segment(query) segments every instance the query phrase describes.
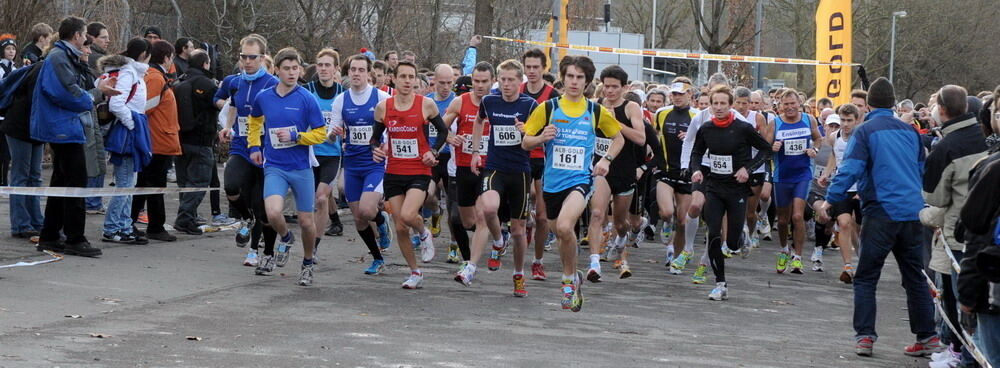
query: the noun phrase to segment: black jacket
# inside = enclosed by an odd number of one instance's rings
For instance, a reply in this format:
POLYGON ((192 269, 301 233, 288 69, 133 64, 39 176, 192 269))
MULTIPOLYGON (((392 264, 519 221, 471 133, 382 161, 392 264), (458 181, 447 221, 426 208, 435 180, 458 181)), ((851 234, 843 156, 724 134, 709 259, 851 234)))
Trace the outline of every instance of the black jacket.
POLYGON ((1000 300, 994 300, 991 307, 989 297, 991 289, 996 293, 1000 293, 1000 284, 988 282, 987 276, 980 267, 979 258, 986 253, 1000 254, 1000 246, 992 245, 992 236, 1000 211, 1000 147, 993 147, 992 154, 976 165, 970 178, 970 195, 961 213, 962 225, 965 229, 966 248, 960 265, 961 269, 958 279, 958 301, 980 313, 1000 313, 1000 300))
POLYGON ((187 79, 173 88, 176 96, 178 108, 178 118, 180 126, 180 140, 182 144, 205 146, 212 146, 217 133, 218 110, 213 101, 214 96, 218 87, 207 71, 201 68, 192 66, 187 71, 187 79))
POLYGON ((31 139, 30 133, 30 123, 33 93, 38 75, 41 69, 41 64, 33 64, 24 81, 14 93, 14 96, 10 106, 4 114, 4 120, 0 121, 0 129, 6 135, 10 137, 29 142, 38 144, 42 143, 31 139))

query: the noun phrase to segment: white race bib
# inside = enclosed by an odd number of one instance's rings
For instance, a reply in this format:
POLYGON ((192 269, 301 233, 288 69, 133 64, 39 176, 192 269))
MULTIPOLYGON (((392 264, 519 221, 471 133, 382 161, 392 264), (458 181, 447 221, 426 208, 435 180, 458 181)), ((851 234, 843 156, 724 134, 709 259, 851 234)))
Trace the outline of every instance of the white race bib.
POLYGON ((596 138, 596 143, 594 153, 595 157, 604 157, 607 153, 609 149, 613 139, 607 138, 596 138))
POLYGON ((412 159, 418 157, 418 146, 417 139, 391 139, 392 153, 393 157, 403 159, 412 159))
POLYGON ((807 147, 807 139, 803 138, 801 139, 793 139, 785 140, 783 144, 784 150, 785 155, 789 156, 798 155, 803 155, 807 147))
POLYGON ((333 112, 331 111, 323 111, 322 114, 325 126, 326 126, 328 131, 332 128, 333 124, 333 112))
POLYGON ((554 146, 552 156, 552 168, 559 169, 577 171, 582 171, 584 166, 585 156, 585 147, 559 146, 554 146))
POLYGON ((348 139, 350 145, 357 145, 366 146, 370 144, 371 136, 373 134, 373 130, 372 126, 350 126, 348 130, 349 135, 348 139))
POLYGON ((494 133, 494 142, 496 146, 513 146, 521 144, 521 134, 518 128, 512 125, 494 125, 492 126, 494 133))
POLYGON ((813 179, 817 179, 821 177, 825 171, 825 166, 816 165, 814 168, 813 173, 813 179))
POLYGON ((274 128, 269 129, 268 131, 272 148, 277 149, 282 149, 292 147, 297 145, 297 142, 293 141, 285 142, 280 142, 276 133, 281 130, 287 130, 294 135, 297 133, 297 127, 293 126, 288 127, 274 128))
MULTIPOLYGON (((463 153, 468 154, 473 154, 474 150, 472 139, 472 135, 467 134, 463 135, 464 139, 463 149, 463 153)), ((480 140, 478 144, 478 150, 481 155, 487 155, 488 148, 489 136, 481 136, 480 140)))
POLYGON ((248 118, 246 117, 237 117, 237 131, 238 135, 244 137, 248 136, 248 118))
POLYGON ((428 134, 429 138, 436 138, 438 134, 436 129, 434 125, 432 124, 428 124, 428 134))
POLYGON ((731 155, 717 155, 709 154, 709 159, 711 163, 711 172, 715 174, 725 175, 729 175, 733 174, 733 161, 731 155))

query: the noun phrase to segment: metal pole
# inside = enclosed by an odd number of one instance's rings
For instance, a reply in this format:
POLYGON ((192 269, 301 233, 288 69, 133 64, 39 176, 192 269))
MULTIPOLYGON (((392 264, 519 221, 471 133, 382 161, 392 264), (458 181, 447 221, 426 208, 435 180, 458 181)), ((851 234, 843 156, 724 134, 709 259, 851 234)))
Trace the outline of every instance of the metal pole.
MULTIPOLYGON (((763 15, 763 0, 758 0, 756 5, 755 38, 755 56, 761 56, 761 38, 763 15)), ((763 88, 762 73, 762 63, 754 63, 754 73, 755 85, 759 88, 763 88)))
POLYGON ((656 46, 656 20, 657 4, 657 0, 652 0, 653 7, 652 11, 651 34, 651 43, 650 48, 655 50, 656 46))
MULTIPOLYGON (((699 63, 699 68, 697 82, 698 85, 704 85, 707 81, 708 64, 707 60, 700 60, 699 63)), ((698 31, 704 38, 704 5, 705 7, 704 0, 700 0, 699 9, 699 15, 702 20, 702 24, 698 31)), ((705 51, 702 44, 699 41, 699 52, 704 53, 705 51)))
POLYGON ((896 33, 896 15, 895 12, 892 16, 891 27, 891 42, 890 51, 889 76, 889 82, 891 83, 893 82, 894 62, 895 41, 896 33))

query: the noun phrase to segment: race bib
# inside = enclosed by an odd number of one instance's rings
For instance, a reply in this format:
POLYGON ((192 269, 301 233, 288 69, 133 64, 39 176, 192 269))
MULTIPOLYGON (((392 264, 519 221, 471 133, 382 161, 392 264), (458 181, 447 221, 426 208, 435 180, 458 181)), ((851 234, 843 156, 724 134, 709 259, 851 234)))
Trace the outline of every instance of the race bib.
POLYGON ((412 159, 418 157, 418 146, 417 139, 391 139, 392 153, 393 157, 403 159, 412 159))
POLYGON ((825 166, 816 165, 814 168, 813 173, 813 179, 817 179, 821 177, 825 171, 825 166))
POLYGON ((373 132, 372 126, 350 126, 348 130, 349 136, 349 144, 353 145, 357 145, 366 146, 370 144, 371 136, 373 132))
POLYGON ((559 146, 554 146, 552 156, 552 168, 559 169, 577 171, 582 171, 584 166, 585 147, 559 146))
MULTIPOLYGON (((473 154, 474 150, 472 139, 472 135, 466 134, 464 136, 463 153, 468 154, 473 154)), ((488 148, 489 136, 482 136, 478 144, 478 150, 481 155, 487 155, 488 148)))
POLYGON ((280 142, 276 132, 283 130, 287 130, 294 135, 297 133, 297 127, 293 126, 288 126, 290 127, 272 128, 268 130, 270 139, 271 147, 275 149, 282 149, 292 147, 298 145, 294 140, 287 142, 280 142))
POLYGON ((733 163, 732 156, 728 155, 717 155, 709 154, 709 158, 711 165, 711 172, 715 174, 725 175, 729 175, 733 174, 733 163))
POLYGON ((331 111, 323 111, 322 114, 325 126, 326 126, 328 131, 332 128, 333 124, 333 112, 331 111))
POLYGON ((800 139, 795 139, 785 140, 783 144, 784 150, 784 154, 789 156, 798 155, 802 155, 805 151, 807 147, 807 139, 804 138, 800 139))
POLYGON ((237 131, 238 135, 244 137, 248 136, 248 118, 246 117, 237 117, 237 131))
POLYGON ((612 140, 608 138, 601 138, 596 138, 596 143, 594 153, 595 156, 600 157, 604 157, 607 153, 610 147, 612 140))
POLYGON ((521 134, 517 127, 512 125, 494 125, 492 126, 494 133, 494 142, 496 146, 513 146, 521 144, 521 134))
POLYGON ((433 124, 429 124, 428 127, 428 134, 429 138, 436 138, 438 134, 436 129, 434 125, 433 124))

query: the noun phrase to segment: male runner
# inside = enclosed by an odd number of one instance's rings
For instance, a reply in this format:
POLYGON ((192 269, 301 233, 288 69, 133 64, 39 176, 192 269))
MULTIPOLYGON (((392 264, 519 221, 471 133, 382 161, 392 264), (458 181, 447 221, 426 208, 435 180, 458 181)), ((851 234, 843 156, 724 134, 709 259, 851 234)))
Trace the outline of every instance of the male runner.
MULTIPOLYGON (((484 97, 480 104, 480 110, 473 129, 472 141, 480 141, 483 122, 489 120, 489 154, 482 172, 478 168, 482 158, 477 152, 473 153, 471 167, 474 173, 482 175, 482 185, 476 189, 481 191, 477 204, 485 220, 486 229, 477 228, 475 232, 489 232, 495 238, 502 238, 500 224, 509 219, 512 239, 514 244, 514 295, 518 297, 527 296, 523 269, 527 244, 525 223, 528 213, 528 190, 530 170, 529 152, 521 148, 523 123, 538 104, 535 99, 520 93, 523 68, 517 60, 506 60, 498 66, 497 70, 501 95, 490 94, 484 97), (504 210, 508 212, 497 213, 504 210)), ((456 280, 468 286, 475 276, 476 264, 486 245, 484 235, 474 237, 482 242, 473 245, 473 256, 456 275, 456 280)), ((503 249, 494 242, 489 262, 489 269, 499 269, 499 254, 503 249)))
MULTIPOLYGON (((758 216, 757 207, 761 198, 764 185, 769 180, 765 165, 761 165, 751 173, 749 183, 753 194, 747 200, 747 209, 745 227, 743 231, 745 239, 749 241, 750 245, 748 249, 757 248, 759 239, 756 227, 758 216), (752 226, 754 231, 749 231, 752 226)), ((745 87, 737 87, 733 93, 735 98, 733 105, 737 112, 747 118, 747 122, 751 124, 763 137, 772 137, 771 127, 762 113, 751 109, 751 91, 745 87)), ((751 148, 751 154, 756 155, 756 148, 751 148)), ((772 144, 769 140, 768 144, 772 144)))
POLYGON ((694 237, 697 231, 698 220, 690 218, 688 214, 692 192, 690 178, 682 168, 682 147, 692 119, 697 115, 698 111, 691 106, 691 101, 693 90, 690 79, 682 76, 674 79, 669 93, 672 105, 658 110, 655 117, 656 127, 660 134, 660 142, 668 167, 657 175, 656 194, 660 218, 663 223, 661 234, 664 243, 669 243, 676 222, 676 234, 672 238, 672 244, 668 244, 665 264, 669 269, 671 274, 680 275, 692 257, 694 237), (675 255, 679 247, 680 255, 675 255), (694 225, 688 225, 693 220, 694 225), (687 231, 689 226, 691 231, 687 231))
MULTIPOLYGON (((331 195, 336 187, 335 181, 341 166, 342 141, 340 136, 334 136, 334 140, 327 140, 312 147, 319 165, 314 168, 314 179, 316 187, 316 197, 315 201, 316 213, 315 219, 317 231, 325 230, 330 219, 331 195)), ((302 86, 315 97, 320 107, 328 133, 332 130, 333 118, 332 104, 334 99, 344 91, 343 86, 334 80, 334 74, 338 73, 339 55, 333 49, 323 49, 317 54, 315 65, 317 79, 302 86)), ((322 237, 317 232, 314 252, 315 254, 322 237)))
MULTIPOLYGON (((546 280, 543 261, 544 251, 550 247, 555 238, 554 233, 550 232, 542 192, 542 178, 545 162, 545 154, 543 146, 539 146, 530 152, 531 170, 531 192, 534 199, 534 230, 532 236, 534 243, 534 259, 532 263, 532 280, 546 280)), ((535 99, 537 103, 541 104, 548 100, 560 97, 560 93, 545 81, 543 77, 548 67, 548 58, 545 52, 537 48, 531 48, 521 55, 521 60, 527 81, 521 85, 521 92, 535 99)))
POLYGON ((802 274, 802 267, 801 257, 806 235, 804 215, 810 180, 812 179, 812 167, 811 158, 817 154, 815 147, 819 146, 821 138, 815 119, 800 111, 800 97, 794 89, 786 89, 777 94, 780 104, 781 114, 774 117, 774 129, 772 149, 775 153, 774 184, 776 205, 778 213, 778 240, 782 247, 777 259, 776 272, 783 273, 788 267, 789 258, 791 258, 791 273, 802 274), (792 225, 794 256, 789 256, 790 252, 787 245, 789 225, 792 225))
POLYGON ((294 244, 294 235, 287 226, 283 215, 285 194, 291 189, 294 196, 301 231, 304 254, 298 285, 311 286, 313 279, 313 253, 316 231, 313 213, 314 207, 315 185, 311 167, 312 153, 308 146, 324 142, 326 138, 326 128, 322 113, 316 100, 311 94, 296 84, 302 72, 301 57, 294 48, 285 48, 276 53, 275 60, 280 84, 259 93, 252 104, 252 110, 248 124, 248 144, 253 162, 264 167, 264 194, 265 209, 270 225, 280 236, 280 246, 287 248, 294 244))
MULTIPOLYGON (((771 176, 771 161, 767 160, 763 166, 766 174, 766 179, 762 185, 757 201, 759 205, 756 223, 748 222, 746 226, 757 226, 754 230, 754 246, 759 246, 759 240, 762 234, 765 240, 771 240, 771 225, 768 216, 768 211, 771 205, 772 192, 773 186, 771 176)), ((768 133, 774 130, 770 123, 769 114, 770 105, 766 103, 763 91, 757 90, 752 93, 750 97, 751 107, 750 109, 765 118, 765 125, 768 133)), ((773 134, 763 135, 767 141, 772 139, 773 134)), ((756 208, 754 207, 748 207, 748 210, 756 208)))
MULTIPOLYGON (((433 236, 440 232, 440 220, 441 214, 440 193, 450 197, 448 185, 449 178, 447 166, 451 156, 451 146, 446 144, 440 153, 438 159, 439 163, 432 170, 432 180, 428 190, 428 198, 425 202, 424 209, 431 209, 431 230, 433 236)), ((452 66, 445 64, 438 64, 435 69, 434 92, 427 95, 437 104, 439 111, 446 111, 456 96, 452 90, 455 82, 452 66)), ((465 241, 461 243, 465 246, 460 248, 459 242, 455 240, 449 246, 447 263, 459 263, 460 259, 468 260, 469 255, 468 246, 468 236, 460 222, 449 224, 453 239, 458 239, 464 234, 465 241), (462 258, 458 258, 461 249, 462 258)), ((430 126, 429 137, 432 145, 436 142, 438 135, 437 130, 430 126)))
MULTIPOLYGON (((856 182, 848 189, 846 200, 832 204, 829 216, 835 220, 839 231, 836 238, 844 263, 843 270, 840 276, 842 282, 849 284, 853 282, 855 268, 852 263, 853 253, 852 251, 857 238, 858 228, 863 219, 857 184, 856 182)), ((837 107, 837 113, 840 117, 841 127, 837 133, 829 135, 825 140, 825 144, 832 145, 834 155, 830 157, 829 161, 819 180, 820 185, 827 186, 841 164, 843 162, 848 143, 856 125, 860 122, 861 112, 854 104, 845 104, 837 107)), ((817 213, 821 214, 825 213, 817 209, 817 213)))
POLYGON ((584 301, 581 289, 583 274, 576 269, 577 255, 575 226, 587 204, 594 176, 607 175, 609 164, 624 146, 624 137, 619 133, 621 126, 610 111, 584 98, 583 93, 596 71, 593 61, 586 56, 567 56, 561 60, 559 69, 565 95, 557 99, 549 101, 532 113, 525 125, 525 136, 522 142, 523 149, 530 150, 544 144, 546 155, 543 191, 549 225, 556 234, 560 247, 560 256, 563 268, 562 285, 562 307, 577 312, 581 309, 584 301), (591 157, 596 144, 597 130, 613 140, 606 156, 594 165, 591 157))
POLYGON ((370 142, 373 130, 375 108, 378 103, 389 98, 388 94, 368 84, 372 61, 367 57, 358 53, 347 60, 350 89, 335 98, 331 106, 333 127, 330 138, 332 140, 339 136, 345 136, 344 157, 344 192, 358 231, 373 258, 372 264, 364 271, 369 275, 379 275, 384 269, 384 260, 380 251, 389 247, 392 241, 392 232, 389 226, 389 214, 379 210, 379 204, 382 200, 384 164, 373 160, 370 142), (378 232, 378 244, 370 222, 376 222, 378 232))
POLYGON ((423 282, 423 275, 417 264, 413 248, 402 244, 409 236, 411 230, 418 234, 424 262, 430 261, 426 256, 428 248, 433 259, 432 235, 425 227, 419 211, 426 197, 426 192, 431 179, 431 168, 437 164, 438 153, 447 140, 437 140, 432 148, 428 140, 428 123, 434 124, 439 133, 448 131, 433 101, 421 95, 414 94, 414 87, 418 83, 416 66, 408 61, 400 61, 394 73, 397 95, 378 103, 375 109, 373 133, 370 141, 373 159, 378 162, 386 162, 384 185, 385 196, 396 213, 401 224, 396 229, 400 249, 411 271, 409 278, 401 285, 405 289, 421 289, 423 282), (382 133, 386 133, 386 145, 382 143, 382 133))

